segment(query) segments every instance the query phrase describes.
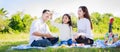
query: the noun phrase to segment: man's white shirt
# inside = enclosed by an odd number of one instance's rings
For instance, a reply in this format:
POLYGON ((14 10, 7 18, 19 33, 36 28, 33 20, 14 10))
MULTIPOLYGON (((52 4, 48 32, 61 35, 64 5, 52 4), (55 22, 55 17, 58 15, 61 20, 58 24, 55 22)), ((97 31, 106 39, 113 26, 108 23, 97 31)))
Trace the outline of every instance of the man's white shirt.
MULTIPOLYGON (((32 24, 30 30, 30 37, 29 44, 30 44, 35 40, 41 40, 42 38, 43 37, 33 35, 33 32, 38 32, 43 34, 47 34, 47 33, 51 34, 51 33, 48 26, 45 22, 44 23, 42 18, 39 19, 35 20, 32 22, 32 24)), ((45 38, 46 38, 46 37, 45 36, 45 38)))

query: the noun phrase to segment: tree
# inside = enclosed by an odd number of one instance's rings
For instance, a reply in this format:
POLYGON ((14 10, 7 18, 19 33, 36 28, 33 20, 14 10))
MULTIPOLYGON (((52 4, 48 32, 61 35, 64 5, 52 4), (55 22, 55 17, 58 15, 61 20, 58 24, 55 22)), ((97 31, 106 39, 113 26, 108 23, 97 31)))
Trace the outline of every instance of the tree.
POLYGON ((0 11, 0 32, 4 33, 2 32, 8 32, 8 30, 9 26, 8 28, 9 21, 6 15, 8 14, 7 10, 6 10, 3 8, 1 8, 0 11))
POLYGON ((3 8, 1 8, 0 11, 0 17, 3 17, 1 18, 6 17, 7 13, 8 14, 7 10, 6 10, 3 8))
POLYGON ((29 14, 25 14, 23 17, 22 21, 24 25, 24 30, 22 31, 28 32, 30 30, 30 26, 33 20, 33 19, 29 14))
POLYGON ((12 18, 10 20, 9 26, 16 31, 19 31, 20 32, 24 30, 24 25, 21 18, 22 16, 22 12, 17 12, 16 14, 12 15, 12 18))
POLYGON ((91 15, 91 19, 94 24, 98 25, 99 21, 101 21, 101 14, 97 12, 93 12, 91 15))

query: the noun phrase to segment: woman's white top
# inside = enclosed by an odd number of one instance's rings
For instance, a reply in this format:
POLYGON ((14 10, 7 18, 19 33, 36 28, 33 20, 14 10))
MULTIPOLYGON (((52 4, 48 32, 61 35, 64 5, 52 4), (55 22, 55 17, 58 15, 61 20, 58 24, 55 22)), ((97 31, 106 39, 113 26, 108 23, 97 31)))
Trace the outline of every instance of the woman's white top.
POLYGON ((56 23, 53 21, 51 21, 51 24, 59 29, 60 33, 59 39, 62 41, 67 41, 67 40, 72 38, 72 27, 71 27, 67 24, 56 23))
POLYGON ((82 18, 77 21, 77 25, 78 33, 82 33, 83 34, 88 38, 93 39, 93 34, 92 33, 90 21, 86 18, 82 18))

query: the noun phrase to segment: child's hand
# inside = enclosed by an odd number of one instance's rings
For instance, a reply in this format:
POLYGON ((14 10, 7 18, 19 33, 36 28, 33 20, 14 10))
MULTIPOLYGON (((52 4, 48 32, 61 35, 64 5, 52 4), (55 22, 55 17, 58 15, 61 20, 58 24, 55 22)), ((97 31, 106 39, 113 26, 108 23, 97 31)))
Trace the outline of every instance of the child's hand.
POLYGON ((74 39, 71 40, 74 42, 76 42, 76 40, 74 39))

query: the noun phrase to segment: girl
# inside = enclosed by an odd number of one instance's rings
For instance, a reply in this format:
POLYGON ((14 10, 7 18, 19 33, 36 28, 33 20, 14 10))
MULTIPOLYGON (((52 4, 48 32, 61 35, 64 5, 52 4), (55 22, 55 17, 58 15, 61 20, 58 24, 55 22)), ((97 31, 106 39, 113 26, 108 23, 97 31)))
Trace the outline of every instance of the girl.
POLYGON ((72 39, 71 41, 72 35, 72 27, 71 16, 68 14, 64 14, 62 17, 62 23, 54 23, 54 21, 51 21, 51 24, 58 28, 59 28, 60 34, 59 38, 61 41, 59 45, 65 44, 66 45, 71 45, 72 43, 72 39))
POLYGON ((75 36, 74 38, 75 40, 74 41, 78 42, 76 43, 89 44, 93 44, 93 36, 91 32, 91 31, 93 27, 92 28, 92 23, 90 18, 88 10, 86 6, 80 6, 78 9, 78 19, 77 24, 78 32, 75 36))

